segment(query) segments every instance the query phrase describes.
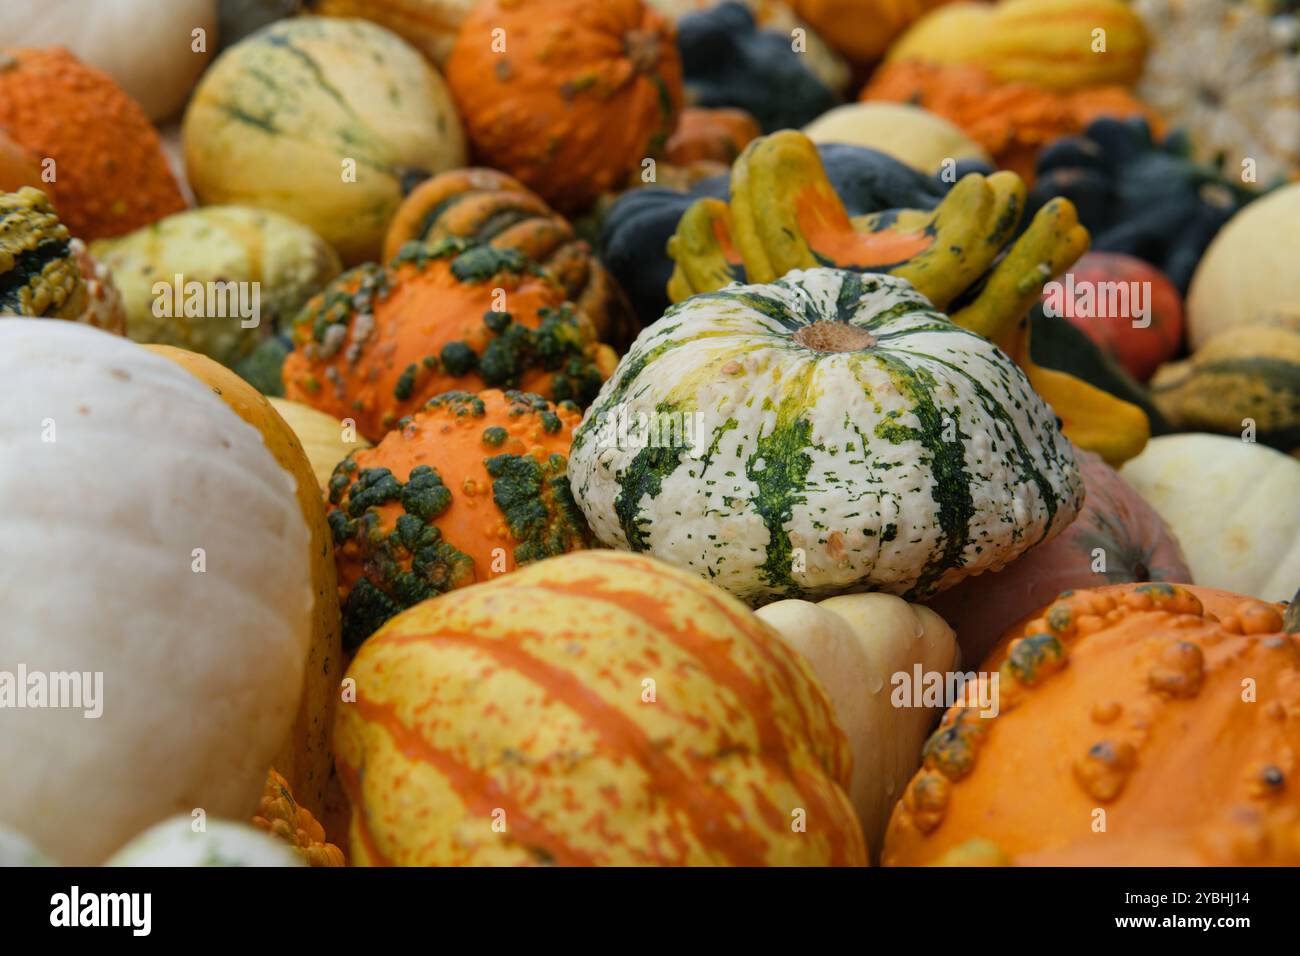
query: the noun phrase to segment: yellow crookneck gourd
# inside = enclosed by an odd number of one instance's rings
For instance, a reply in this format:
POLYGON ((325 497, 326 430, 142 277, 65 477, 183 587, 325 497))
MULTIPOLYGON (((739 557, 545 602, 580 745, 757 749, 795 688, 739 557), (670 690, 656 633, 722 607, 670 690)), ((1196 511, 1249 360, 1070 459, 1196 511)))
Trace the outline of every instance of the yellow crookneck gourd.
POLYGON ((1142 410, 1064 372, 1043 368, 1031 359, 1027 315, 1047 281, 1063 272, 1087 250, 1090 238, 1069 201, 1058 197, 1041 208, 1020 237, 1012 242, 1025 204, 1026 186, 1015 173, 967 174, 933 210, 890 209, 851 218, 826 174, 814 144, 800 132, 786 130, 754 140, 733 165, 729 202, 707 197, 688 207, 667 247, 675 265, 667 290, 672 303, 734 282, 767 283, 793 270, 827 266, 885 273, 905 278, 957 323, 996 342, 1022 366, 1034 387, 1062 418, 1065 433, 1075 443, 1117 465, 1141 452, 1149 436, 1149 421, 1142 410))

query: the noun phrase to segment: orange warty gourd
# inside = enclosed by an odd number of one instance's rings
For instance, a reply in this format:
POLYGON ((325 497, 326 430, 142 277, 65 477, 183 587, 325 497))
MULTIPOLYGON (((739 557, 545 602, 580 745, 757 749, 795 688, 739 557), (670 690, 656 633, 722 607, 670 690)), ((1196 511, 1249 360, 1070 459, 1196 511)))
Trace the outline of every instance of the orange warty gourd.
POLYGON ((827 697, 806 661, 738 601, 695 575, 642 555, 588 551, 544 561, 512 574, 423 603, 391 621, 362 647, 347 674, 356 681, 357 700, 340 708, 335 735, 336 759, 353 808, 349 847, 355 865, 864 865, 868 856, 848 796, 851 756, 827 697))
POLYGON ((307 404, 346 422, 353 420, 362 436, 375 443, 404 416, 421 408, 430 398, 450 390, 476 391, 486 387, 519 388, 553 399, 588 404, 618 362, 613 350, 597 341, 589 319, 565 302, 565 293, 554 277, 517 251, 450 239, 431 246, 411 242, 386 268, 370 263, 343 274, 304 306, 291 331, 296 349, 286 357, 282 371, 286 399, 307 404))
POLYGON ((747 144, 761 135, 761 129, 752 115, 742 109, 688 107, 682 112, 679 124, 667 143, 665 155, 669 163, 685 165, 701 161, 722 163, 730 166, 747 144))
POLYGON ((86 241, 123 234, 185 208, 185 203, 166 161, 159 136, 142 109, 105 74, 80 62, 63 48, 11 49, 0 50, 0 125, 5 126, 11 138, 39 159, 54 159, 56 175, 53 182, 36 184, 47 191, 71 234, 86 241))
POLYGON ((878 100, 911 103, 950 120, 990 153, 999 167, 1015 172, 1032 185, 1038 151, 1059 137, 1081 133, 1093 120, 1104 116, 1119 117, 1142 116, 1158 131, 1163 125, 1158 116, 1119 85, 1091 87, 1071 92, 1057 92, 1025 82, 1000 82, 984 67, 976 65, 945 65, 906 60, 882 64, 858 98, 863 101, 878 100))
POLYGON ((252 825, 285 841, 311 867, 343 867, 346 859, 339 847, 327 841, 325 831, 309 809, 298 804, 285 778, 275 770, 270 769, 256 815, 251 820, 252 825))
POLYGON ((355 451, 336 467, 329 484, 329 523, 333 536, 343 608, 345 648, 354 649, 392 615, 426 598, 512 570, 518 565, 589 546, 592 540, 567 484, 567 456, 580 414, 571 402, 553 406, 534 394, 488 390, 480 393, 451 392, 440 395, 392 431, 375 448, 355 451))
POLYGON ((1027 864, 1300 865, 1300 613, 1239 595, 1193 586, 1149 582, 1066 593, 1039 615, 1010 631, 981 668, 999 679, 999 715, 981 719, 979 708, 952 707, 924 748, 922 766, 896 806, 887 832, 883 862, 898 865, 998 860, 1027 864))
POLYGON ((637 0, 482 0, 464 21, 447 65, 447 77, 477 155, 484 163, 512 174, 554 206, 566 213, 584 209, 600 194, 620 185, 643 160, 661 150, 675 126, 683 102, 682 69, 673 25, 637 0))
POLYGON ((630 309, 619 287, 586 241, 579 238, 568 220, 553 211, 540 197, 509 175, 488 168, 461 168, 442 173, 422 183, 404 199, 389 227, 383 244, 386 261, 398 255, 409 240, 433 243, 450 238, 484 242, 498 248, 515 249, 545 268, 560 284, 566 296, 590 319, 597 335, 603 341, 629 340, 635 335, 630 309))

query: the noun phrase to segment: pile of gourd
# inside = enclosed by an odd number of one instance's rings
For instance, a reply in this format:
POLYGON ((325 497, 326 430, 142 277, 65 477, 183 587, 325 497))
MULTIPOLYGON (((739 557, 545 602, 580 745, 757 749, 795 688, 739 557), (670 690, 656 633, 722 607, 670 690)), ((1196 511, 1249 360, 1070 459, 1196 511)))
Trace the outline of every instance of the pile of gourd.
POLYGON ((0 13, 0 758, 0 864, 235 865, 1300 864, 1300 605, 1300 391, 1300 20, 1267 0, 744 0, 187 0, 96 5, 11 0, 0 13), (53 694, 55 674, 102 678, 99 716, 53 694), (1142 291, 1112 309, 1074 294, 1108 287, 1142 291))

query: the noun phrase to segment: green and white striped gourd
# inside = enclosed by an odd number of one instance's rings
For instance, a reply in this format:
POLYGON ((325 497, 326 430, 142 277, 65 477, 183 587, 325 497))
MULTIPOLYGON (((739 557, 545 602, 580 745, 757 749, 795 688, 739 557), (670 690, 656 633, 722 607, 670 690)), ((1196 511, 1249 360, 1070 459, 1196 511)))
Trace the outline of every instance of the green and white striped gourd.
POLYGON ((733 286, 683 301, 642 332, 576 431, 568 466, 572 489, 600 542, 616 548, 647 552, 693 570, 753 604, 781 597, 817 597, 849 590, 882 590, 916 599, 943 589, 974 573, 996 569, 1069 525, 1083 503, 1083 482, 1056 418, 1009 356, 983 337, 959 328, 902 278, 827 269, 795 271, 768 285, 733 286))

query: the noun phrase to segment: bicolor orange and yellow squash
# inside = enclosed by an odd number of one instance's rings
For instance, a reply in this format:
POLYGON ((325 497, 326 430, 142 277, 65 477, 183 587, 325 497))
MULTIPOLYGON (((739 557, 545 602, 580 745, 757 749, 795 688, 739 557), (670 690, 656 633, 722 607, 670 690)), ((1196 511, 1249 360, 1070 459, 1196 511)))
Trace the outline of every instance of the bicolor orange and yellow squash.
POLYGON ((275 764, 288 779, 304 806, 319 816, 323 811, 326 789, 333 771, 329 737, 343 666, 340 611, 333 551, 320 490, 301 442, 267 399, 232 371, 203 355, 166 345, 151 345, 146 348, 176 363, 209 386, 238 416, 258 430, 274 459, 296 482, 296 496, 310 535, 313 598, 311 643, 306 661, 303 691, 290 735, 275 757, 275 764))
POLYGON ((736 600, 696 576, 650 558, 614 552, 583 552, 559 557, 419 605, 396 618, 364 645, 347 673, 356 683, 357 701, 341 706, 335 736, 336 758, 353 807, 350 843, 354 865, 858 865, 866 863, 864 840, 849 799, 850 751, 825 693, 806 662, 736 600))
POLYGON ((464 21, 447 65, 447 78, 477 154, 487 164, 512 174, 564 213, 583 209, 602 193, 622 184, 631 172, 663 146, 675 126, 683 101, 682 68, 673 26, 638 0, 482 0, 464 21))
POLYGON ((1029 864, 1300 865, 1300 765, 1300 615, 1254 599, 1206 588, 1151 582, 1067 593, 1033 619, 1010 631, 982 669, 999 678, 998 716, 981 718, 975 709, 952 707, 924 748, 922 766, 894 811, 886 838, 884 863, 906 865, 957 861, 975 846, 984 846, 983 855, 1029 864))
POLYGON ((514 570, 518 565, 589 546, 592 541, 567 484, 567 457, 580 413, 570 402, 553 405, 533 394, 487 390, 481 393, 449 392, 434 399, 385 437, 374 449, 355 451, 337 466, 329 483, 329 522, 335 546, 343 608, 345 646, 351 651, 398 611, 438 594, 514 570))
POLYGON ((294 352, 287 356, 282 369, 286 398, 310 405, 339 419, 353 419, 361 435, 376 442, 404 416, 419 410, 430 398, 447 391, 492 388, 522 389, 553 399, 589 403, 617 362, 612 349, 597 342, 589 319, 569 305, 557 280, 518 251, 447 238, 432 246, 412 242, 385 268, 371 263, 345 273, 305 306, 293 325, 294 352))

